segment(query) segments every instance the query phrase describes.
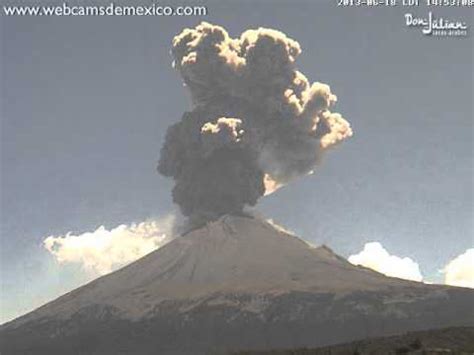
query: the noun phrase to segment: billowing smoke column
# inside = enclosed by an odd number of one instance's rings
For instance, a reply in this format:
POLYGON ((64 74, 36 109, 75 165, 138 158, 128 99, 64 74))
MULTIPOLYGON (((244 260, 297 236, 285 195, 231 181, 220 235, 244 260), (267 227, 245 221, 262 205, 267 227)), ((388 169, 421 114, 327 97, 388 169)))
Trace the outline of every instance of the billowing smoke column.
POLYGON ((203 22, 194 29, 186 29, 173 40, 174 67, 178 70, 191 94, 194 105, 193 111, 185 113, 180 121, 169 128, 162 148, 158 169, 161 174, 174 178, 173 201, 178 204, 185 215, 209 220, 228 213, 238 213, 247 205, 255 205, 260 197, 295 178, 312 172, 325 150, 352 135, 349 123, 338 114, 330 111, 337 98, 330 90, 329 86, 318 82, 310 84, 307 78, 295 68, 295 61, 301 50, 299 44, 279 31, 268 29, 247 30, 237 39, 231 39, 224 28, 203 22))

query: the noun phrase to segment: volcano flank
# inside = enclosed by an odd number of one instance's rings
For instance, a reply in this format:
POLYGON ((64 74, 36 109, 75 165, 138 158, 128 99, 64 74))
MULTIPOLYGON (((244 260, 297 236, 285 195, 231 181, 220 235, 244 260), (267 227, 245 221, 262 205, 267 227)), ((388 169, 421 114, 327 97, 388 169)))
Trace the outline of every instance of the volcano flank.
POLYGON ((472 326, 474 322, 472 304, 474 290, 425 284, 388 277, 365 268, 352 265, 324 246, 315 247, 265 221, 248 217, 227 215, 175 239, 163 247, 127 266, 75 290, 0 328, 1 355, 21 354, 222 354, 243 349, 262 349, 312 347, 376 336, 390 335, 408 331, 454 326, 472 326))

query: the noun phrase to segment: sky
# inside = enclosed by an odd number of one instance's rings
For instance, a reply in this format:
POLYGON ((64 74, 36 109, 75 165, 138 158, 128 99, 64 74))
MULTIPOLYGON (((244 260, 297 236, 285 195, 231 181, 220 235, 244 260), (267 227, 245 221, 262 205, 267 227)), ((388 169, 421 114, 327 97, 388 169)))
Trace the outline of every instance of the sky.
MULTIPOLYGON (((360 262, 372 250, 378 258, 407 258, 416 263, 420 274, 429 282, 443 282, 443 268, 453 260, 465 260, 474 246, 473 173, 473 33, 463 38, 442 38, 423 35, 419 28, 406 27, 404 14, 409 11, 427 17, 428 8, 340 8, 335 1, 227 1, 204 1, 209 15, 198 17, 0 17, 1 53, 1 161, 0 322, 12 319, 97 276, 97 270, 109 271, 109 264, 85 265, 80 257, 63 256, 63 263, 47 246, 46 239, 69 235, 112 242, 125 233, 127 240, 154 238, 141 252, 147 252, 162 242, 160 228, 168 231, 168 222, 159 228, 153 223, 180 217, 171 199, 172 182, 155 171, 167 126, 179 120, 183 112, 192 108, 189 96, 171 65, 170 47, 173 36, 203 20, 224 26, 235 37, 248 28, 267 27, 278 29, 299 42, 303 50, 296 64, 310 80, 327 83, 339 98, 336 108, 351 124, 355 135, 327 155, 315 174, 292 183, 261 200, 255 210, 316 245, 326 244, 339 254, 360 262)), ((434 9, 435 14, 455 18, 474 25, 472 9, 434 9)))

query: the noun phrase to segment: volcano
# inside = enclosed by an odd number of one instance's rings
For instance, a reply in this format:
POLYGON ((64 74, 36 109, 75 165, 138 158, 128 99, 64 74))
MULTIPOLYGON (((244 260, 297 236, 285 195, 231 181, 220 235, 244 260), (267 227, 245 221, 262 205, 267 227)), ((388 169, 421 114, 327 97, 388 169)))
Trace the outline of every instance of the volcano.
POLYGON ((121 269, 93 281, 23 316, 0 326, 0 351, 1 355, 20 354, 223 354, 244 349, 265 349, 315 347, 371 337, 391 335, 403 332, 446 327, 474 325, 474 290, 438 285, 430 285, 388 277, 363 267, 353 265, 324 246, 314 247, 297 237, 265 221, 251 217, 227 215, 176 238, 168 244, 121 269))

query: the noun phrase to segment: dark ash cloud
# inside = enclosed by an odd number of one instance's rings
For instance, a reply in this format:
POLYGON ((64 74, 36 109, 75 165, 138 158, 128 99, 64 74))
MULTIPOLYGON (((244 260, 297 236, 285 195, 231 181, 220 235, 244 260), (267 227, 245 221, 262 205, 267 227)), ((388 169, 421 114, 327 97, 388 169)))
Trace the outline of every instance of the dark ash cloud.
POLYGON ((299 44, 279 31, 268 29, 247 30, 237 39, 230 38, 224 28, 203 22, 194 29, 186 29, 174 38, 172 50, 174 65, 190 92, 194 105, 193 111, 185 113, 180 121, 169 128, 162 148, 158 169, 160 173, 174 179, 173 199, 180 207, 183 213, 194 218, 213 219, 228 213, 239 213, 247 205, 255 205, 260 197, 295 178, 312 172, 315 168, 325 150, 351 136, 352 131, 348 122, 339 114, 329 111, 337 99, 328 85, 317 82, 311 84, 305 76, 295 68, 295 60, 301 52, 299 44))

